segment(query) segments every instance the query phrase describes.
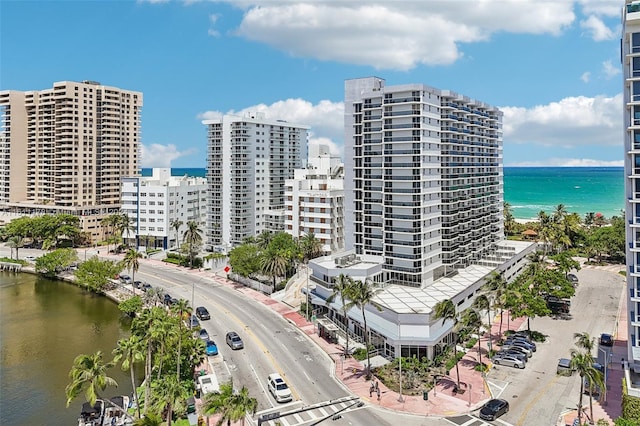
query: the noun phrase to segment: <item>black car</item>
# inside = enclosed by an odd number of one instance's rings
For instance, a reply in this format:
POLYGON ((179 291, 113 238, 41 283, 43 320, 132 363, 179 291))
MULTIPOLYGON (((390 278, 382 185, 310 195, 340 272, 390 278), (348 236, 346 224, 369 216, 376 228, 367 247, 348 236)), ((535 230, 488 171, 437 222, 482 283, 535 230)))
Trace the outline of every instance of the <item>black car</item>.
POLYGON ((143 283, 141 289, 146 292, 147 291, 153 287, 148 283, 144 282, 146 283, 143 283))
POLYGON ((604 333, 602 334, 601 334, 599 342, 601 346, 610 347, 614 346, 613 345, 613 338, 611 334, 604 333))
POLYGON ((506 400, 500 399, 493 399, 484 404, 480 411, 479 417, 484 420, 494 420, 503 414, 508 413, 509 411, 509 404, 506 400))
POLYGON ((195 313, 197 317, 201 320, 210 320, 210 315, 208 310, 204 307, 200 306, 201 307, 197 307, 195 313))
POLYGON ((165 292, 163 300, 165 305, 169 305, 171 302, 172 296, 170 294, 166 293, 165 292))

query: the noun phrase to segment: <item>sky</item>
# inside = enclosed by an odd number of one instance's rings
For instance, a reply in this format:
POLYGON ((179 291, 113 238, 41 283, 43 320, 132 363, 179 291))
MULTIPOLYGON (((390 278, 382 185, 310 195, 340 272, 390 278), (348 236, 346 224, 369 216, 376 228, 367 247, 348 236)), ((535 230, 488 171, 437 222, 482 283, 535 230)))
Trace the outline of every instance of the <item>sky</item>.
POLYGON ((620 44, 622 0, 306 0, 152 0, 36 1, 0 0, 0 90, 41 90, 51 88, 54 82, 92 80, 108 86, 143 92, 142 129, 142 167, 206 167, 207 138, 202 119, 259 110, 268 117, 311 126, 309 143, 327 143, 344 158, 343 146, 344 80, 377 75, 389 86, 418 82, 438 89, 450 90, 497 107, 503 111, 503 161, 505 166, 623 166, 622 87, 620 44))

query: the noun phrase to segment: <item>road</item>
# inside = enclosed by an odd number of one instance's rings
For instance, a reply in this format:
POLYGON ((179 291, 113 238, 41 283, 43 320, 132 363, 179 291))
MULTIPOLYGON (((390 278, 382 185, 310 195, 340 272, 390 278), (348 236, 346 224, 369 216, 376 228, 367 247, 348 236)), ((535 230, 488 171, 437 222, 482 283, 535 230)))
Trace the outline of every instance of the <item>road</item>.
POLYGON ((258 401, 258 412, 265 413, 277 411, 281 413, 292 412, 311 406, 307 411, 291 415, 279 420, 285 425, 312 424, 328 416, 333 424, 393 424, 375 414, 368 404, 360 407, 345 400, 351 396, 331 374, 331 359, 303 333, 271 309, 236 291, 211 279, 192 275, 186 270, 168 266, 147 263, 143 261, 135 278, 163 288, 174 297, 183 298, 191 301, 194 297, 194 306, 206 306, 211 315, 211 320, 201 322, 218 345, 220 353, 219 357, 211 357, 213 365, 223 360, 236 388, 246 386, 258 401), (294 399, 293 403, 277 404, 266 388, 266 377, 273 372, 279 372, 292 389, 294 399), (244 349, 235 351, 225 344, 225 334, 232 330, 238 332, 244 342, 244 349), (335 413, 341 414, 342 418, 332 421, 335 413))

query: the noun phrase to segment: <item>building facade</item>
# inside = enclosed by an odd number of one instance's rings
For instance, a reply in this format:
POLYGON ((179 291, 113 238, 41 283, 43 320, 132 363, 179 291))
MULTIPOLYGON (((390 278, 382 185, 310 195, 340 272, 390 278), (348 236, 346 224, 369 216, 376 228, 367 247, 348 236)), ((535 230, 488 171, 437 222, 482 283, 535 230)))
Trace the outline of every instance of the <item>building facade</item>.
POLYGON ((133 223, 134 231, 129 235, 122 235, 126 240, 135 239, 137 247, 143 247, 147 249, 179 249, 188 222, 195 221, 202 232, 203 237, 206 229, 207 209, 207 183, 205 178, 184 176, 171 176, 171 168, 154 168, 151 177, 126 177, 122 179, 122 212, 127 214, 133 223))
POLYGON ((120 184, 122 176, 133 176, 138 173, 140 157, 142 93, 103 85, 90 81, 76 82, 55 82, 52 88, 38 91, 0 91, 0 195, 0 209, 18 214, 67 213, 80 216, 83 230, 90 233, 94 242, 102 235, 100 219, 120 210, 120 184))
POLYGON ((241 243, 248 237, 256 236, 264 230, 283 231, 285 214, 285 180, 294 178, 294 170, 302 168, 302 160, 306 158, 308 126, 289 123, 285 121, 268 119, 262 113, 248 113, 243 116, 225 115, 217 120, 207 120, 203 122, 207 127, 208 142, 207 173, 209 205, 208 209, 207 248, 215 251, 224 250, 241 243))
POLYGON ((339 275, 344 274, 358 280, 365 280, 380 289, 374 301, 383 309, 366 306, 370 343, 385 356, 435 356, 442 344, 454 343, 453 322, 433 319, 433 308, 438 302, 449 299, 454 303, 458 312, 470 306, 486 281, 497 271, 509 282, 528 264, 527 255, 536 249, 535 243, 505 241, 503 225, 502 114, 497 108, 450 91, 439 90, 420 84, 386 86, 382 78, 371 77, 345 81, 345 229, 346 251, 310 261, 311 279, 315 287, 311 294, 318 316, 357 340, 364 341, 363 313, 352 307, 345 318, 339 301, 326 302, 339 275))
POLYGON ((326 255, 344 250, 344 167, 339 157, 331 154, 329 145, 310 145, 307 167, 303 169, 295 169, 294 178, 285 181, 285 217, 284 230, 295 238, 299 238, 306 234, 312 233, 322 244, 322 250, 326 255))
MULTIPOLYGON (((627 0, 623 12, 623 26, 621 48, 621 53, 624 85, 623 92, 623 112, 625 167, 625 193, 626 238, 627 242, 626 249, 628 300, 628 363, 633 371, 640 373, 640 342, 638 338, 640 331, 640 1, 631 1, 627 0)), ((627 383, 638 383, 640 376, 633 380, 627 380, 627 383)), ((640 396, 640 389, 636 389, 633 396, 640 396)))
POLYGON ((502 125, 502 114, 497 108, 450 91, 439 90, 420 84, 387 86, 382 78, 370 77, 345 81, 345 225, 346 247, 354 249, 356 254, 383 256, 387 281, 401 285, 423 287, 440 278, 472 264, 495 250, 497 242, 503 238, 502 125))

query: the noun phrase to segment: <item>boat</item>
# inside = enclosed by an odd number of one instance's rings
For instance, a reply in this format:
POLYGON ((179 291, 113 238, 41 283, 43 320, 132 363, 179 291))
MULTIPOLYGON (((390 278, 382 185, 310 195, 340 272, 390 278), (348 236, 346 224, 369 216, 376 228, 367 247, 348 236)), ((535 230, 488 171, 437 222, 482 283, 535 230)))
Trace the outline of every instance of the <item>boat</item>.
POLYGON ((133 424, 132 418, 126 411, 130 404, 130 398, 127 396, 117 396, 110 399, 98 399, 93 406, 88 402, 83 403, 80 415, 78 419, 78 426, 128 426, 133 424))

